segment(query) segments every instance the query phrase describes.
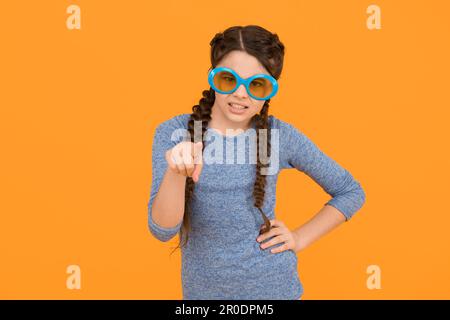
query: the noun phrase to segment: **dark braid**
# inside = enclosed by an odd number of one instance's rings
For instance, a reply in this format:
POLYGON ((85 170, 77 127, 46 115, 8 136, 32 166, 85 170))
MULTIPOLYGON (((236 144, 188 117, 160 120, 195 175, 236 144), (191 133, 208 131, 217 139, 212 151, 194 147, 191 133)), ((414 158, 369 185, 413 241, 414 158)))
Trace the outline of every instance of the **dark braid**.
MULTIPOLYGON (((212 68, 216 67, 225 55, 234 50, 243 51, 257 58, 275 79, 279 79, 283 66, 284 54, 285 48, 277 35, 257 25, 248 25, 246 26, 234 26, 216 34, 210 42, 211 49, 210 56, 212 68)), ((266 155, 270 160, 270 152, 271 148, 270 141, 270 131, 268 118, 269 100, 265 101, 260 113, 253 116, 251 120, 255 124, 257 141, 256 152, 257 158, 255 183, 253 192, 254 200, 254 204, 258 209, 262 215, 264 222, 264 228, 261 229, 260 234, 269 231, 271 227, 269 220, 262 210, 264 204, 266 181, 266 174, 262 174, 261 170, 271 163, 261 163, 260 146, 266 145, 266 155), (260 129, 267 129, 267 135, 261 134, 260 129)), ((215 91, 211 88, 203 91, 203 98, 201 98, 199 104, 192 107, 193 112, 190 117, 188 125, 191 141, 194 142, 194 121, 202 121, 202 131, 203 151, 205 147, 204 137, 211 117, 212 105, 213 107, 215 99, 215 91)), ((173 253, 177 248, 186 245, 190 228, 191 202, 194 191, 195 184, 190 176, 186 178, 185 199, 185 208, 182 225, 180 231, 180 241, 178 245, 172 252, 173 253)))
POLYGON ((260 144, 266 144, 266 148, 267 152, 266 155, 269 160, 270 158, 271 146, 270 142, 271 138, 269 125, 268 118, 269 100, 266 100, 261 110, 259 115, 254 115, 255 122, 257 142, 256 149, 257 158, 256 171, 256 177, 255 181, 253 194, 254 198, 254 204, 259 210, 262 215, 265 226, 261 229, 260 234, 264 233, 269 231, 271 227, 270 222, 266 215, 263 213, 262 207, 264 203, 265 193, 266 179, 266 175, 261 174, 262 168, 267 167, 271 163, 264 164, 261 162, 260 149, 260 144), (266 129, 267 135, 263 134, 260 129, 266 129))
MULTIPOLYGON (((215 91, 211 88, 203 91, 203 96, 200 100, 198 105, 194 105, 192 108, 193 113, 192 113, 188 122, 188 129, 192 143, 194 140, 194 121, 202 121, 202 135, 201 139, 203 142, 202 153, 205 147, 204 137, 208 127, 208 124, 211 119, 211 113, 215 98, 215 91)), ((186 178, 185 197, 185 208, 182 225, 180 231, 180 241, 177 247, 175 247, 172 253, 181 246, 185 246, 189 237, 188 235, 190 230, 190 218, 191 208, 190 203, 194 190, 195 184, 191 176, 186 178)))

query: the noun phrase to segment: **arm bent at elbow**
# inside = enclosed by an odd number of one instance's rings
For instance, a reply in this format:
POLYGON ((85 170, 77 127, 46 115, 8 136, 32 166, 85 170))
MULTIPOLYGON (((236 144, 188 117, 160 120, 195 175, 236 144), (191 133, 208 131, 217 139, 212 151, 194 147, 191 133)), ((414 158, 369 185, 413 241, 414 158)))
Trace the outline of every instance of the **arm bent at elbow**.
POLYGON ((359 182, 346 170, 346 175, 341 184, 341 188, 333 193, 333 198, 324 204, 326 205, 330 205, 334 207, 340 211, 344 216, 346 221, 350 220, 357 211, 361 209, 366 200, 366 195, 364 190, 359 182))
POLYGON ((148 224, 150 232, 152 233, 154 237, 163 242, 166 242, 173 238, 179 231, 181 227, 183 221, 182 219, 179 223, 172 227, 164 227, 158 224, 153 220, 152 215, 152 210, 150 206, 149 205, 148 214, 148 224))

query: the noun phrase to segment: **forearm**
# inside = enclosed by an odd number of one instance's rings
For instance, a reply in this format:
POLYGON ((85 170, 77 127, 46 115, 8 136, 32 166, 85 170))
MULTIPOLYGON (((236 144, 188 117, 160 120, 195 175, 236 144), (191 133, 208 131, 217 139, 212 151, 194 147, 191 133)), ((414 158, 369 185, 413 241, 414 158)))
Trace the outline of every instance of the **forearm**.
POLYGON ((165 173, 159 189, 152 206, 152 216, 154 221, 160 226, 170 228, 175 226, 182 221, 184 213, 185 203, 185 191, 186 177, 174 172, 168 168, 165 173))
POLYGON ((293 234, 296 240, 296 245, 295 252, 301 251, 307 247, 315 241, 332 230, 345 221, 345 217, 339 210, 334 207, 330 205, 325 205, 316 215, 307 222, 298 228, 292 231, 293 234))

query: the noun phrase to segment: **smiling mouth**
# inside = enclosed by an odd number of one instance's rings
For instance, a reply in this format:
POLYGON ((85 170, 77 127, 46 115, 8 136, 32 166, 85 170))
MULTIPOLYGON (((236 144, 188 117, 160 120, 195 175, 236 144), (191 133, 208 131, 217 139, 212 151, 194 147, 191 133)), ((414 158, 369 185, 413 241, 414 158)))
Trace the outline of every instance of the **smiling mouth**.
POLYGON ((241 105, 233 103, 228 103, 229 106, 235 109, 243 110, 244 109, 248 109, 248 106, 241 105))

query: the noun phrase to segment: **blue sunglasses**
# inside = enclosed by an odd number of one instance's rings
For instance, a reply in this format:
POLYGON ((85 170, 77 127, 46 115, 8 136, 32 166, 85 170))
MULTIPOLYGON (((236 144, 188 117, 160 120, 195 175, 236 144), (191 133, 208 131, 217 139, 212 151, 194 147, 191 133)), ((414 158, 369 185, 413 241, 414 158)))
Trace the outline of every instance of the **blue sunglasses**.
POLYGON ((226 67, 220 67, 210 70, 208 77, 208 82, 215 91, 224 94, 230 94, 237 90, 242 83, 251 97, 257 100, 267 100, 273 97, 278 92, 278 84, 275 78, 266 74, 257 74, 245 79, 241 78, 234 70, 226 67))

